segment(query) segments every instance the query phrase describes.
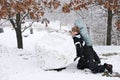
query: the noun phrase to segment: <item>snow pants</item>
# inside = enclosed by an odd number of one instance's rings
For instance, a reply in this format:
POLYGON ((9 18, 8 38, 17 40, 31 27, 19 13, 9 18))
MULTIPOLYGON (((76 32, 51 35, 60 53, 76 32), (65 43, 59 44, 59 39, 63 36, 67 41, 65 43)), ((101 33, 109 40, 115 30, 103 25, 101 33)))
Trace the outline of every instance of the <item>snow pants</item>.
POLYGON ((88 68, 94 73, 100 73, 105 71, 105 69, 104 65, 99 65, 100 61, 99 57, 98 56, 94 50, 93 50, 92 46, 87 46, 86 45, 85 50, 83 54, 80 58, 78 62, 77 67, 79 69, 83 69, 88 68))

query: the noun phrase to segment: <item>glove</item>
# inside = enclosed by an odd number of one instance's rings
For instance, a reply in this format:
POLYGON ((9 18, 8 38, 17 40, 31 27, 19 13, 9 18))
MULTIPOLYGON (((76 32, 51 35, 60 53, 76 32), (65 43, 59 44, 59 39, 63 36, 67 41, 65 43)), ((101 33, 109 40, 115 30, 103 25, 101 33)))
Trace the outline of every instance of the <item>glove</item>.
POLYGON ((76 57, 75 56, 74 61, 76 61, 78 57, 76 57))
POLYGON ((102 61, 98 61, 99 65, 101 62, 102 61))

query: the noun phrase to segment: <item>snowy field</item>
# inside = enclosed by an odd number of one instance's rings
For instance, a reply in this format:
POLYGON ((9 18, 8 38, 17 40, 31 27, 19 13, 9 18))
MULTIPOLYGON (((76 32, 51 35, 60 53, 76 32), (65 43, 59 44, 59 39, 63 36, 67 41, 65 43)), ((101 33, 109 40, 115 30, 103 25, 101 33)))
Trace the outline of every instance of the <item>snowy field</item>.
MULTIPOLYGON (((4 28, 4 33, 1 33, 0 36, 0 80, 120 80, 120 77, 111 77, 103 76, 103 73, 95 74, 91 73, 90 70, 87 69, 83 70, 79 70, 76 68, 77 62, 76 60, 74 63, 73 59, 75 56, 75 49, 73 45, 72 39, 68 32, 65 32, 66 27, 64 30, 58 31, 60 29, 46 28, 41 28, 40 30, 36 29, 34 29, 34 34, 30 34, 29 30, 23 33, 23 40, 24 48, 23 50, 19 49, 17 49, 16 42, 16 38, 15 31, 10 28, 6 27, 8 28, 4 28), (61 66, 62 63, 62 67, 66 66, 66 69, 63 70, 58 72, 56 71, 46 71, 42 68, 40 68, 44 66, 48 69, 49 65, 46 67, 46 65, 39 62, 40 57, 37 56, 40 54, 44 56, 44 52, 46 55, 46 51, 38 47, 42 45, 47 51, 48 49, 47 53, 57 55, 61 53, 64 57, 62 60, 59 56, 60 59, 59 63, 57 59, 55 61, 52 57, 51 59, 51 55, 48 55, 47 59, 45 61, 49 60, 49 62, 54 63, 52 64, 57 63, 57 64, 53 66, 61 66), (46 36, 46 34, 52 36, 50 37, 46 36), (52 42, 54 46, 50 43, 49 42, 52 42), (56 52, 56 54, 51 51, 56 52), (48 43, 46 42, 47 40, 48 39, 48 43), (41 49, 41 51, 38 50, 41 49), (68 61, 64 61, 65 60, 66 60, 68 61), (60 62, 62 62, 63 60, 63 63, 60 62), (50 53, 49 51, 50 49, 50 53), (63 64, 64 62, 64 66, 63 64)), ((108 63, 112 64, 113 66, 113 71, 115 72, 119 72, 120 74, 120 46, 94 46, 95 51, 97 52, 101 59, 101 64, 108 63)))

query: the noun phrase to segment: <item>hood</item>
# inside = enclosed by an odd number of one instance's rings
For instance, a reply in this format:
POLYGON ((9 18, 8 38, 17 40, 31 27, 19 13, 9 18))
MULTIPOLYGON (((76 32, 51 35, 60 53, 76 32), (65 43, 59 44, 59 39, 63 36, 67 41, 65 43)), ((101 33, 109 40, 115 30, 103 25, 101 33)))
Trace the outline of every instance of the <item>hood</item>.
POLYGON ((85 27, 86 27, 82 19, 80 18, 76 20, 74 24, 76 25, 74 26, 77 26, 81 29, 85 27))

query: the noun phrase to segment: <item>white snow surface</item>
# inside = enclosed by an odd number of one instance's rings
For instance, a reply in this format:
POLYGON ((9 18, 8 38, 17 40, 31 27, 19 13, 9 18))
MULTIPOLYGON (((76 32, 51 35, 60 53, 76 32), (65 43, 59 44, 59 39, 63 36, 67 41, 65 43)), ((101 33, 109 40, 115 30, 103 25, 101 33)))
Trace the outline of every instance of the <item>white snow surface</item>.
POLYGON ((57 32, 47 33, 49 32, 42 32, 41 34, 44 36, 40 37, 39 38, 35 46, 37 55, 38 55, 38 60, 41 68, 44 69, 52 69, 66 67, 67 65, 72 63, 76 55, 76 51, 73 41, 72 37, 69 35, 62 34, 57 32))
MULTIPOLYGON (((118 77, 110 77, 102 76, 103 73, 94 74, 89 70, 87 69, 83 70, 79 70, 76 68, 77 62, 78 61, 73 62, 73 60, 76 54, 75 53, 75 48, 71 37, 68 32, 64 32, 67 30, 58 30, 60 29, 59 25, 58 25, 55 23, 58 28, 52 28, 52 23, 50 27, 44 27, 39 30, 34 29, 34 34, 30 34, 29 30, 25 31, 23 34, 23 39, 24 49, 17 49, 17 47, 15 31, 10 28, 4 28, 4 33, 1 33, 0 36, 0 80, 120 80, 120 78, 118 77), (57 68, 59 67, 65 67, 67 68, 63 70, 58 72, 56 71, 46 71, 43 69, 53 68, 57 68)), ((95 51, 96 51, 101 59, 101 64, 108 63, 112 64, 113 66, 113 71, 115 72, 119 72, 120 74, 120 46, 94 46, 95 51), (105 55, 107 56, 102 56, 105 55)))

